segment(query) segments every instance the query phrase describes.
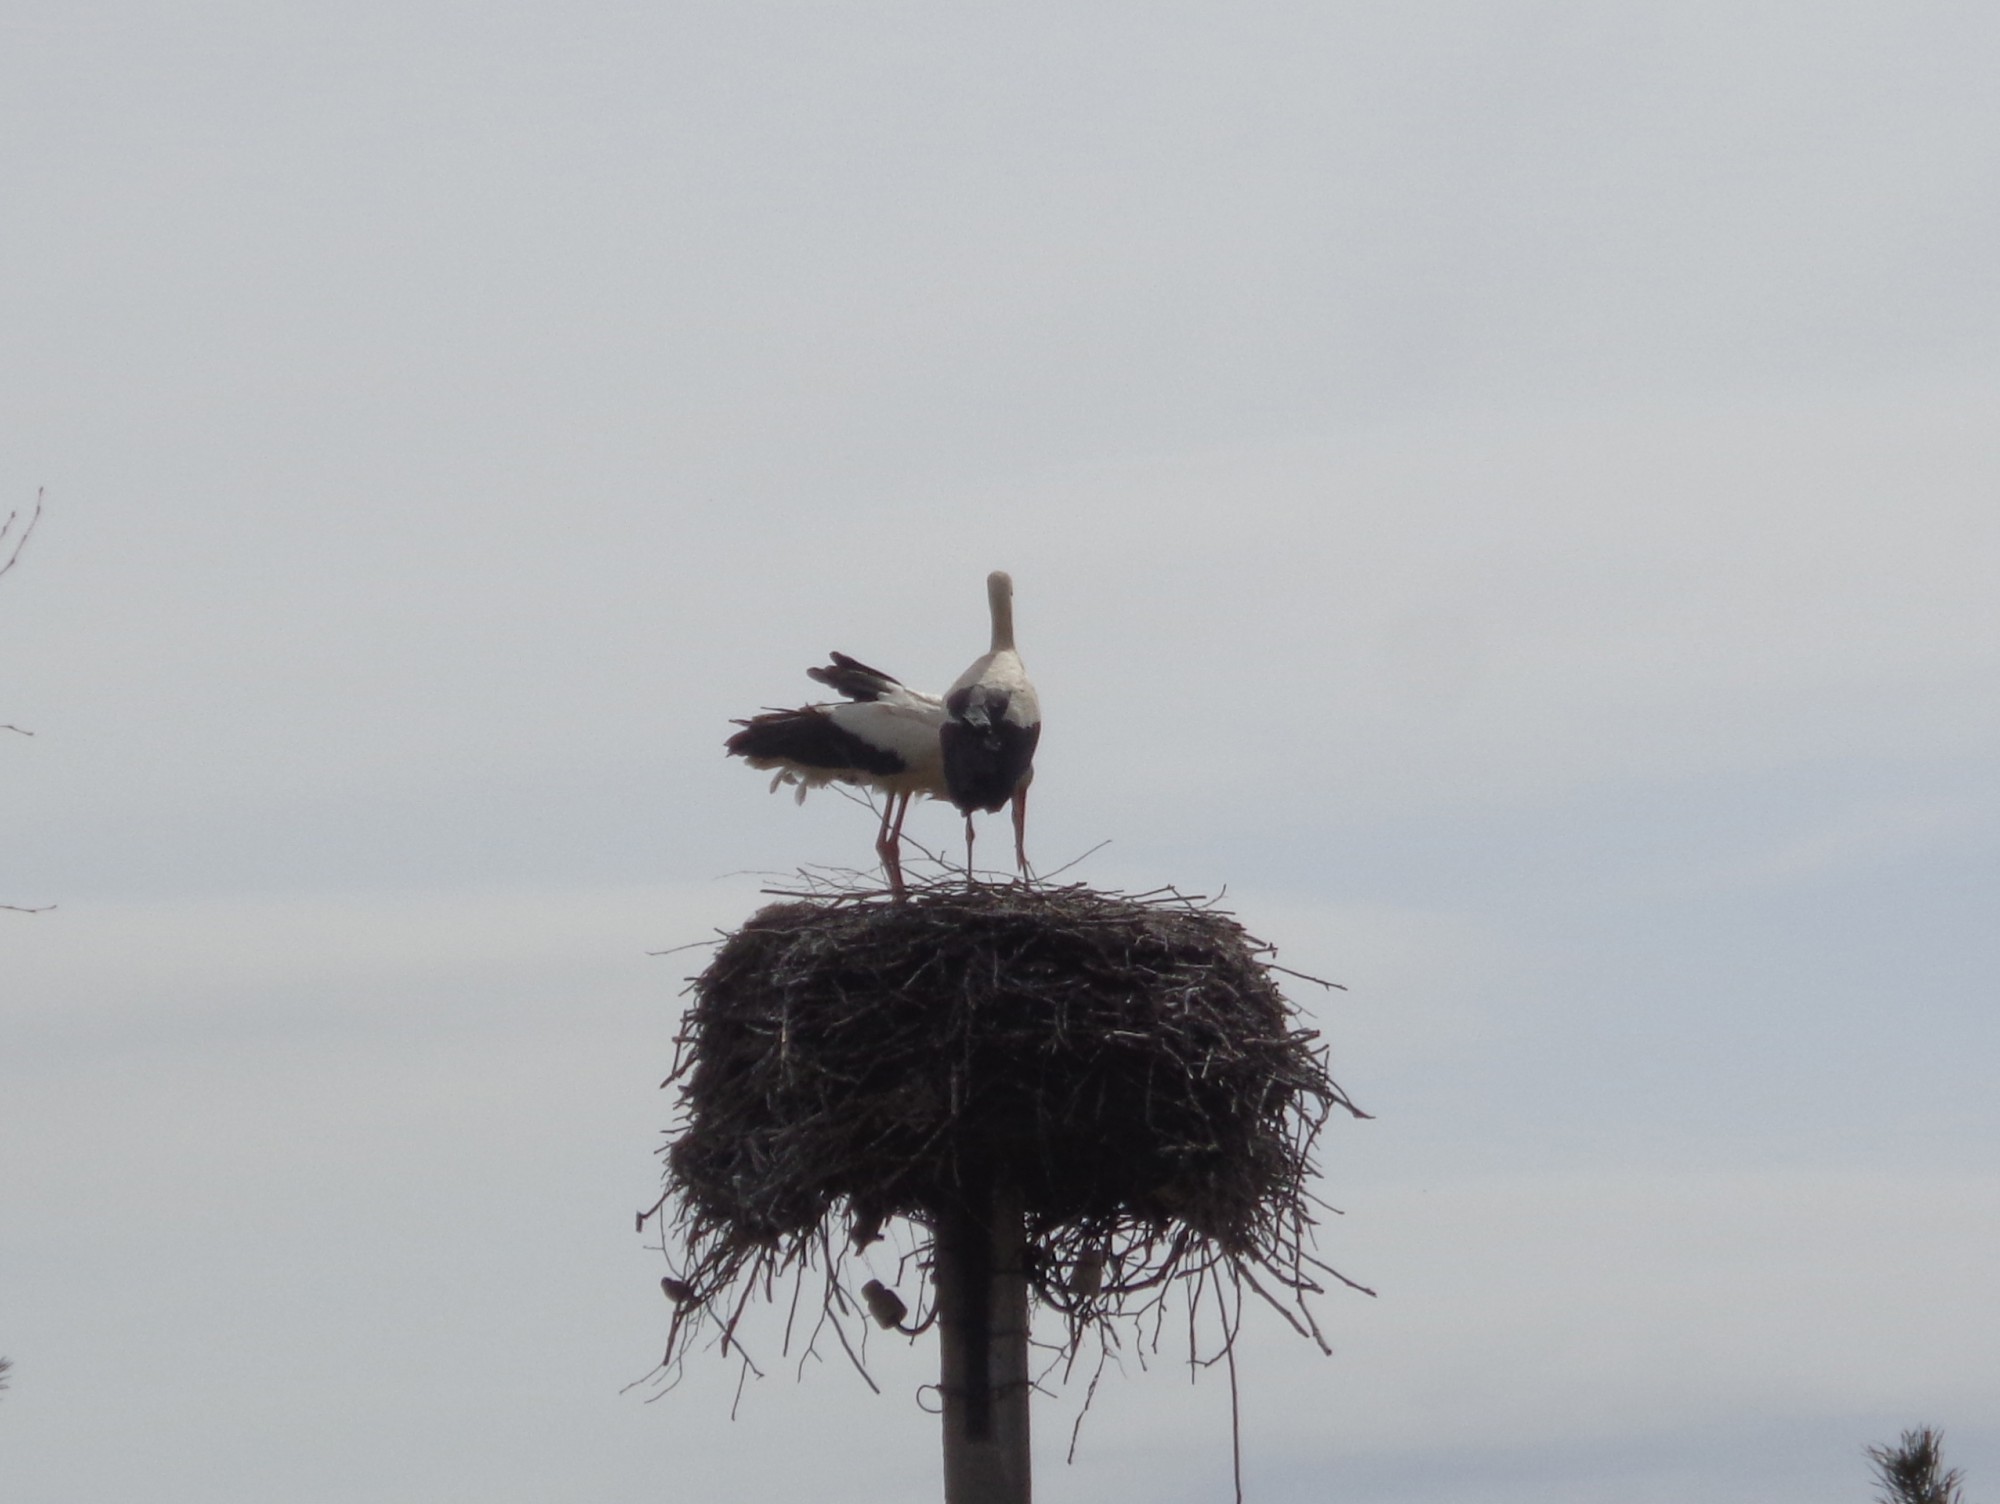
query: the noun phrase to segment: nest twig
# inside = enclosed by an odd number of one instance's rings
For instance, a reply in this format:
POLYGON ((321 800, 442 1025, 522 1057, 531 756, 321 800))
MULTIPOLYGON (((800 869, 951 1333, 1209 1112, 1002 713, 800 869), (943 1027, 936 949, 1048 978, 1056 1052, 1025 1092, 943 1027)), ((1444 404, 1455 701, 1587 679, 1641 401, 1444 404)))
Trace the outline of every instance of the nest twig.
POLYGON ((794 1307, 815 1275, 823 1316, 838 1332, 857 1307, 841 1286, 840 1263, 896 1217, 915 1225, 921 1265, 939 1217, 972 1186, 998 1175, 1019 1186, 1026 1211, 1030 1286, 1066 1323, 1055 1366, 1067 1373, 1086 1334, 1096 1333, 1101 1357, 1120 1348, 1120 1326, 1156 1343, 1169 1290, 1187 1293, 1191 1320, 1209 1290, 1222 1323, 1221 1357, 1231 1342, 1246 1286, 1324 1348, 1306 1298, 1343 1277, 1312 1255, 1312 1147, 1332 1110, 1363 1116, 1327 1074, 1327 1049, 1276 986, 1270 950, 1222 911, 1169 890, 1124 896, 1082 886, 966 885, 961 879, 915 887, 906 902, 825 884, 763 910, 723 942, 692 991, 668 1084, 679 1084, 681 1123, 665 1149, 667 1190, 643 1222, 672 1204, 675 1315, 661 1369, 671 1378, 698 1333, 714 1325, 727 1352, 747 1304, 790 1280, 794 1307))

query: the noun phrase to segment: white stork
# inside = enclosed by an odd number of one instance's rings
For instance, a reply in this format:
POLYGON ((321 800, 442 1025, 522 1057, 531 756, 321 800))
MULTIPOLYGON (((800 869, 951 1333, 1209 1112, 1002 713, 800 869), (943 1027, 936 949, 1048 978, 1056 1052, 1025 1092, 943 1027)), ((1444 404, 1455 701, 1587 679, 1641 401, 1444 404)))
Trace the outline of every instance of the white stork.
POLYGON ((743 757, 754 768, 776 771, 770 787, 795 783, 801 802, 808 790, 835 782, 875 789, 885 800, 876 845, 893 893, 904 893, 899 836, 912 797, 947 798, 939 731, 947 719, 943 700, 908 688, 892 677, 835 651, 828 666, 808 669, 809 677, 842 693, 844 702, 812 704, 793 710, 775 710, 732 723, 743 728, 726 739, 726 753, 743 757))
POLYGON ((1012 582, 1008 573, 997 571, 988 576, 987 587, 992 627, 991 648, 958 678, 943 699, 946 718, 940 732, 944 781, 951 801, 966 816, 967 872, 972 873, 973 811, 995 812, 1011 800, 1017 864, 1024 877, 1028 873, 1024 841, 1026 793, 1033 776, 1032 761, 1042 727, 1038 699, 1015 648, 1012 618, 1012 582))

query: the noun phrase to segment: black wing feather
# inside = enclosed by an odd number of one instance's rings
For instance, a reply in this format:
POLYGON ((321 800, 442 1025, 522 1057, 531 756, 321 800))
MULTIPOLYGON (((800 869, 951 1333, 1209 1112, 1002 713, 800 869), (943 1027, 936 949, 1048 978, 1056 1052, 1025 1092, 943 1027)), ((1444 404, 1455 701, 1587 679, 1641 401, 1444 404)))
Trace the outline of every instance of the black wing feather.
POLYGON ((850 770, 879 775, 899 774, 908 770, 903 758, 892 751, 874 745, 840 728, 817 706, 793 710, 773 711, 736 723, 743 728, 730 736, 725 743, 726 752, 767 766, 780 761, 831 772, 850 770))
POLYGON ((1024 727, 1008 721, 1005 716, 1011 697, 1003 690, 973 684, 946 697, 949 718, 940 730, 940 742, 945 780, 952 802, 963 813, 996 811, 1003 807, 1029 775, 1041 729, 1039 723, 1024 727))
POLYGON ((807 673, 810 678, 835 690, 846 698, 858 702, 872 702, 880 699, 891 690, 904 687, 895 678, 837 651, 830 653, 830 666, 808 668, 807 673))

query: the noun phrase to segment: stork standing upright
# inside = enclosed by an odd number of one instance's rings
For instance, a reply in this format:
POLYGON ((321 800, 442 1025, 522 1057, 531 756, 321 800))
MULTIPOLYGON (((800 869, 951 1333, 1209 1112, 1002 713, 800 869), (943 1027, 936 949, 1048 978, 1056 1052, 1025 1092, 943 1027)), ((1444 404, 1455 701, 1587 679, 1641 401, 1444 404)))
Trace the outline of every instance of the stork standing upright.
POLYGON ((1039 703, 1014 644, 1011 576, 997 570, 988 576, 987 588, 992 630, 990 650, 968 667, 944 696, 945 720, 939 734, 944 778, 950 800, 966 816, 967 874, 972 874, 973 812, 996 812, 1011 801, 1017 865, 1024 877, 1028 872, 1024 838, 1026 793, 1033 776, 1033 758, 1041 730, 1039 703))
POLYGON ((890 676, 835 651, 828 666, 808 669, 808 676, 846 696, 845 702, 813 704, 790 710, 773 710, 733 723, 743 728, 726 739, 726 752, 743 757, 754 768, 776 771, 771 787, 794 783, 801 801, 809 789, 837 782, 870 788, 885 797, 876 846, 893 894, 905 893, 900 860, 901 829, 913 797, 947 798, 939 733, 948 716, 941 698, 909 689, 890 676))

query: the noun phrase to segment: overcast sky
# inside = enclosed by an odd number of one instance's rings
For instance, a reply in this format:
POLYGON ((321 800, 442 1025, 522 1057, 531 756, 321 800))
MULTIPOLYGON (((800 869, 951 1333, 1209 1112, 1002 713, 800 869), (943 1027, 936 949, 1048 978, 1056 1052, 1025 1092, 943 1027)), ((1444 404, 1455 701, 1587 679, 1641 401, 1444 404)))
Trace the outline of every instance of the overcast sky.
MULTIPOLYGON (((1971 3, 870 4, 11 3, 0 24, 0 511, 48 506, 0 595, 0 722, 0 851, 0 922, 0 1354, 0 1493, 35 1504, 935 1498, 932 1347, 872 1346, 880 1398, 841 1366, 753 1382, 730 1424, 734 1369, 715 1357, 645 1404, 668 1313, 631 1213, 653 1200, 680 986, 701 955, 649 956, 745 920, 770 872, 868 860, 872 817, 830 794, 797 807, 720 753, 729 717, 808 696, 803 669, 834 647, 938 689, 985 647, 984 573, 1014 572, 1021 644, 1046 708, 1030 853, 1100 885, 1216 893, 1287 962, 1351 989, 1303 994, 1369 1122, 1326 1139, 1327 1256, 1381 1293, 1325 1300, 1331 1360, 1254 1314, 1241 1361, 1247 1481, 1256 1504, 1810 1504, 1869 1498, 1862 1446, 1934 1423, 1980 1498, 2000 1496, 2000 1104, 2000 692, 2000 9, 1971 3)), ((1228 1498, 1228 1392, 1167 1365, 1107 1382, 1067 1468, 1076 1393, 1039 1402, 1037 1495, 1052 1504, 1191 1504, 1228 1498)), ((957 822, 933 805, 910 828, 949 849, 957 822)))

